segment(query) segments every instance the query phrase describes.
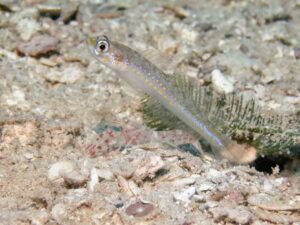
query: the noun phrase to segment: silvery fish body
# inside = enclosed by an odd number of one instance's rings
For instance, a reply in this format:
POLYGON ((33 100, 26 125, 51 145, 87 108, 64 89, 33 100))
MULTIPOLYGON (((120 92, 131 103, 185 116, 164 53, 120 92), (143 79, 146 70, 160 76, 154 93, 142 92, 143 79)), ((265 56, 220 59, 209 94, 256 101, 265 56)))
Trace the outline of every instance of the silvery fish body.
POLYGON ((223 136, 213 128, 208 119, 200 111, 196 114, 191 112, 190 107, 187 106, 188 104, 182 104, 183 100, 186 103, 190 99, 179 99, 178 91, 172 86, 172 82, 168 82, 167 76, 164 72, 151 62, 136 51, 120 43, 111 41, 105 36, 100 36, 100 37, 88 39, 88 45, 91 52, 100 62, 110 68, 135 89, 137 89, 155 99, 191 129, 197 133, 209 143, 215 151, 229 159, 236 162, 242 162, 251 161, 256 157, 256 153, 255 149, 249 146, 237 144, 237 143, 228 138, 223 136), (251 154, 250 159, 248 155, 246 161, 241 153, 246 151, 251 154))

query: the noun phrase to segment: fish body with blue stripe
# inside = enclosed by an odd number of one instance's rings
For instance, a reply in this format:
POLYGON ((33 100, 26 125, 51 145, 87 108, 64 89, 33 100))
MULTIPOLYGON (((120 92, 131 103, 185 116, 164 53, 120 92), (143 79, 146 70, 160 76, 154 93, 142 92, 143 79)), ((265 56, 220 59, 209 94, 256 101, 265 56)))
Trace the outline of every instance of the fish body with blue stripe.
POLYGON ((174 83, 172 78, 164 73, 161 69, 141 54, 131 48, 120 43, 109 40, 107 36, 100 36, 96 38, 87 38, 88 46, 93 56, 100 62, 114 71, 124 80, 134 88, 139 90, 149 96, 169 112, 179 119, 179 120, 211 145, 212 149, 220 155, 232 161, 239 163, 247 163, 256 159, 256 149, 246 144, 239 144, 228 137, 222 134, 216 129, 203 112, 195 106, 190 99, 184 97, 187 95, 174 83))

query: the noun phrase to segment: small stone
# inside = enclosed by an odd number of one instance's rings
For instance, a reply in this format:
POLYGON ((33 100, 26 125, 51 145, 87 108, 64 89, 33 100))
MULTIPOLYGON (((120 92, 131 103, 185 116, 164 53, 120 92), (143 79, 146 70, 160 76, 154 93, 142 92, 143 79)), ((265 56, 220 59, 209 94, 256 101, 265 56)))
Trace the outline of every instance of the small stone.
POLYGON ((279 103, 273 100, 272 100, 267 103, 267 107, 273 110, 276 109, 278 109, 283 106, 279 103))
POLYGON ((199 74, 199 69, 194 67, 189 66, 188 68, 187 66, 186 76, 190 77, 197 78, 198 72, 199 74))
POLYGON ((201 182, 199 186, 197 188, 197 192, 199 193, 205 191, 212 190, 214 189, 216 185, 215 185, 211 182, 203 182, 203 183, 201 182))
POLYGON ((35 122, 34 122, 29 121, 22 124, 17 124, 11 125, 6 128, 6 134, 1 136, 1 144, 5 143, 8 144, 14 142, 12 141, 16 141, 21 145, 19 146, 28 147, 28 145, 34 145, 35 142, 36 144, 38 133, 38 129, 35 122))
POLYGON ((234 222, 238 224, 249 224, 253 216, 252 213, 247 210, 246 207, 242 206, 238 206, 237 208, 228 210, 228 218, 232 220, 234 222))
POLYGON ((177 186, 185 186, 194 184, 196 180, 197 179, 189 177, 187 178, 178 179, 171 183, 174 185, 177 186))
POLYGON ((57 180, 61 178, 63 178, 64 175, 71 172, 75 170, 75 166, 72 162, 68 161, 63 161, 55 163, 50 167, 50 168, 48 172, 48 178, 50 181, 54 181, 57 180))
POLYGON ((213 54, 211 52, 208 52, 204 53, 201 57, 203 61, 206 61, 211 58, 213 54))
POLYGON ((58 70, 55 68, 44 74, 43 75, 47 80, 56 83, 56 82, 70 84, 74 83, 83 77, 84 77, 84 71, 82 67, 77 63, 70 63, 72 64, 65 65, 60 68, 58 70))
POLYGON ((87 181, 88 180, 86 176, 84 176, 77 171, 73 170, 75 171, 68 172, 70 173, 65 173, 63 174, 63 178, 66 184, 71 187, 76 188, 83 186, 87 181))
MULTIPOLYGON (((217 184, 221 184, 225 185, 225 183, 228 178, 225 176, 224 176, 222 172, 218 171, 215 169, 211 168, 207 173, 207 176, 209 180, 213 183, 217 184)), ((220 186, 219 187, 220 189, 220 186)))
POLYGON ((64 200, 65 198, 68 202, 69 203, 80 203, 78 204, 87 203, 85 204, 89 205, 90 200, 91 199, 87 198, 88 192, 86 188, 84 187, 81 188, 73 189, 68 189, 67 193, 64 196, 64 200))
POLYGON ((88 185, 87 186, 89 191, 92 192, 94 191, 95 187, 98 183, 99 181, 99 177, 98 172, 96 168, 92 168, 91 171, 89 178, 90 176, 90 178, 88 182, 88 185))
POLYGON ((213 215, 214 219, 217 221, 222 221, 227 217, 233 222, 234 222, 238 224, 249 224, 253 216, 247 209, 246 207, 242 206, 238 206, 238 207, 233 209, 224 207, 210 208, 209 210, 213 215))
POLYGON ((175 192, 173 195, 175 200, 180 201, 182 201, 188 203, 192 197, 196 192, 196 188, 193 186, 190 187, 186 189, 182 192, 175 192))
POLYGON ((0 5, 0 11, 11 12, 15 11, 13 10, 13 6, 12 2, 8 2, 4 1, 5 2, 1 2, 0 5))
POLYGON ((241 44, 240 46, 240 50, 245 54, 247 54, 249 52, 249 48, 244 44, 241 44))
POLYGON ((261 194, 256 194, 249 196, 247 200, 249 204, 257 206, 257 205, 266 204, 270 203, 272 198, 268 195, 264 193, 259 193, 261 194))
POLYGON ((215 169, 212 168, 208 170, 210 171, 207 172, 207 176, 211 178, 218 178, 222 176, 222 173, 215 169))
POLYGON ((23 90, 16 86, 12 86, 12 90, 13 90, 11 94, 9 95, 3 95, 3 98, 6 98, 6 104, 9 106, 16 106, 21 109, 25 110, 30 108, 30 106, 26 98, 25 94, 23 90))
POLYGON ((205 202, 207 198, 206 199, 206 195, 201 195, 197 194, 193 196, 193 199, 197 202, 205 202))
POLYGON ((180 34, 182 39, 190 43, 191 44, 195 44, 199 37, 199 33, 193 28, 192 27, 182 23, 176 22, 174 23, 173 24, 173 28, 176 32, 180 34))
POLYGON ((87 66, 89 64, 90 60, 90 55, 88 51, 86 51, 86 46, 83 44, 79 44, 81 45, 75 46, 66 50, 66 52, 61 52, 63 60, 66 62, 80 62, 83 66, 87 66))
POLYGON ((94 10, 94 14, 97 18, 104 19, 111 19, 121 17, 124 13, 124 11, 118 9, 120 8, 116 5, 106 5, 102 6, 101 4, 101 7, 95 7, 94 10))
POLYGON ((34 34, 41 30, 41 26, 40 25, 36 20, 28 18, 24 18, 20 20, 17 25, 17 30, 19 33, 22 40, 27 41, 31 39, 34 34))
POLYGON ((72 18, 76 17, 77 11, 78 13, 79 4, 75 2, 71 2, 73 3, 66 4, 63 8, 59 19, 61 20, 65 23, 71 22, 69 21, 72 20, 72 18))
POLYGON ((164 167, 165 165, 164 161, 162 160, 160 156, 152 156, 149 158, 145 158, 138 168, 136 170, 134 173, 134 177, 136 181, 140 181, 146 178, 147 177, 153 178, 154 177, 156 172, 164 167))
POLYGON ((126 213, 129 215, 131 215, 135 217, 142 217, 147 215, 153 211, 154 207, 153 205, 149 203, 138 202, 133 204, 128 207, 127 206, 126 213))
POLYGON ((54 205, 51 211, 51 214, 54 220, 60 224, 63 223, 64 219, 68 217, 67 210, 66 211, 66 206, 64 204, 60 203, 59 203, 55 205, 54 205))
POLYGON ((27 55, 34 57, 38 57, 46 54, 50 52, 56 51, 58 50, 57 46, 58 44, 58 40, 55 38, 48 35, 38 35, 40 36, 35 36, 30 42, 26 43, 22 43, 18 44, 17 49, 17 50, 20 54, 27 55))
MULTIPOLYGON (((250 224, 253 225, 270 225, 270 223, 266 222, 262 222, 261 220, 257 220, 252 223, 250 224)), ((297 224, 296 223, 296 225, 297 225, 297 224)))
POLYGON ((163 6, 163 9, 166 11, 168 11, 174 14, 174 16, 182 20, 189 16, 189 11, 188 11, 185 9, 172 4, 167 4, 163 6))
POLYGON ((157 43, 158 49, 162 52, 169 55, 175 54, 178 50, 178 48, 180 44, 177 40, 173 39, 173 38, 160 35, 156 35, 158 36, 154 36, 154 38, 157 43))
POLYGON ((57 60, 56 60, 52 58, 41 58, 40 61, 41 64, 51 67, 54 67, 58 65, 58 64, 57 60))
POLYGON ((50 218, 49 214, 46 211, 42 210, 38 212, 34 214, 34 215, 31 219, 31 224, 34 225, 43 225, 47 223, 47 222, 50 218))
POLYGON ((99 177, 100 178, 107 180, 113 180, 115 177, 113 173, 108 169, 97 169, 96 172, 97 170, 97 174, 99 177))
POLYGON ((237 191, 232 191, 226 196, 226 200, 227 199, 231 201, 238 204, 243 204, 245 202, 245 198, 243 194, 241 192, 237 191))
POLYGON ((30 153, 28 152, 24 154, 24 157, 28 160, 34 159, 32 158, 34 157, 33 153, 30 153))
POLYGON ((233 80, 223 75, 223 73, 218 69, 216 69, 212 71, 212 83, 214 87, 218 92, 227 94, 233 92, 234 90, 234 84, 233 80))
POLYGON ((290 36, 289 31, 285 23, 274 23, 274 24, 267 26, 263 32, 262 33, 262 37, 263 41, 267 41, 267 42, 276 40, 281 42, 287 45, 291 45, 291 40, 290 36))
POLYGON ((46 4, 41 4, 37 6, 39 14, 39 15, 43 17, 43 16, 48 17, 52 17, 50 18, 57 19, 60 15, 62 10, 61 6, 53 4, 54 5, 46 4))
POLYGON ((129 180, 128 182, 128 186, 131 192, 132 193, 136 196, 138 196, 141 192, 141 188, 139 188, 137 184, 132 180, 129 180))
POLYGON ((218 190, 214 192, 209 196, 209 200, 214 201, 221 201, 227 194, 227 192, 225 191, 220 191, 218 190))
POLYGON ((265 180, 263 186, 264 191, 267 192, 272 192, 274 188, 273 189, 273 185, 269 180, 265 180))
POLYGON ((130 196, 133 195, 131 188, 129 187, 129 183, 125 178, 121 176, 117 176, 117 181, 120 191, 120 192, 125 193, 130 196))
POLYGON ((227 215, 227 210, 225 208, 221 207, 209 207, 209 211, 212 215, 215 221, 220 221, 224 219, 227 215))
POLYGON ((124 203, 120 201, 121 202, 117 202, 114 206, 117 208, 122 208, 124 205, 124 203))
POLYGON ((208 208, 214 208, 218 206, 219 204, 219 202, 217 201, 207 201, 206 206, 208 208))
POLYGON ((287 178, 281 177, 276 179, 275 179, 273 183, 276 187, 278 187, 287 183, 288 183, 288 182, 287 178))
POLYGON ((296 60, 297 58, 297 60, 300 59, 300 48, 299 47, 295 47, 293 50, 293 54, 296 60))

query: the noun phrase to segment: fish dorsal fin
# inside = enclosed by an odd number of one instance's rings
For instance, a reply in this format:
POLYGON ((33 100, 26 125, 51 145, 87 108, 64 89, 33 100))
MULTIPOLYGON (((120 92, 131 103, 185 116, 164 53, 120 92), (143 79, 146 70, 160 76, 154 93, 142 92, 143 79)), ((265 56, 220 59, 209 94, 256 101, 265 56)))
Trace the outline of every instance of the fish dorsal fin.
MULTIPOLYGON (((207 87, 199 86, 195 80, 189 77, 177 75, 165 75, 161 78, 169 82, 177 101, 188 109, 199 119, 203 119, 209 122, 217 131, 226 136, 241 142, 245 142, 253 146, 259 150, 261 154, 270 154, 274 155, 274 151, 278 151, 277 155, 283 152, 288 152, 287 149, 294 145, 299 144, 300 130, 299 124, 295 118, 289 118, 282 116, 273 115, 267 116, 263 114, 253 99, 245 100, 243 95, 234 94, 220 95, 211 88, 207 87)), ((186 125, 170 112, 163 107, 158 101, 149 96, 145 96, 142 104, 146 124, 151 127, 159 130, 168 129, 189 129, 186 125)))
POLYGON ((182 61, 183 57, 184 56, 176 55, 168 55, 157 50, 157 49, 150 47, 141 51, 140 52, 142 56, 143 56, 155 65, 160 69, 166 73, 169 74, 173 73, 178 64, 182 61))

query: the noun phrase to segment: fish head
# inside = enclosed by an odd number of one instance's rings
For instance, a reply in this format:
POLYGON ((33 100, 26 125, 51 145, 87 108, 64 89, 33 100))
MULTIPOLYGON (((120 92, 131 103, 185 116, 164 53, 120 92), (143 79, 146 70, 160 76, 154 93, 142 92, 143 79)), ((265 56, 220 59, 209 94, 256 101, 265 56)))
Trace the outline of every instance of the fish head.
POLYGON ((124 49, 122 49, 122 46, 119 46, 120 44, 110 41, 108 37, 104 35, 102 35, 95 38, 91 37, 87 39, 87 44, 90 51, 95 58, 103 64, 108 67, 116 71, 120 72, 125 70, 127 66, 127 61, 124 53, 124 49))

